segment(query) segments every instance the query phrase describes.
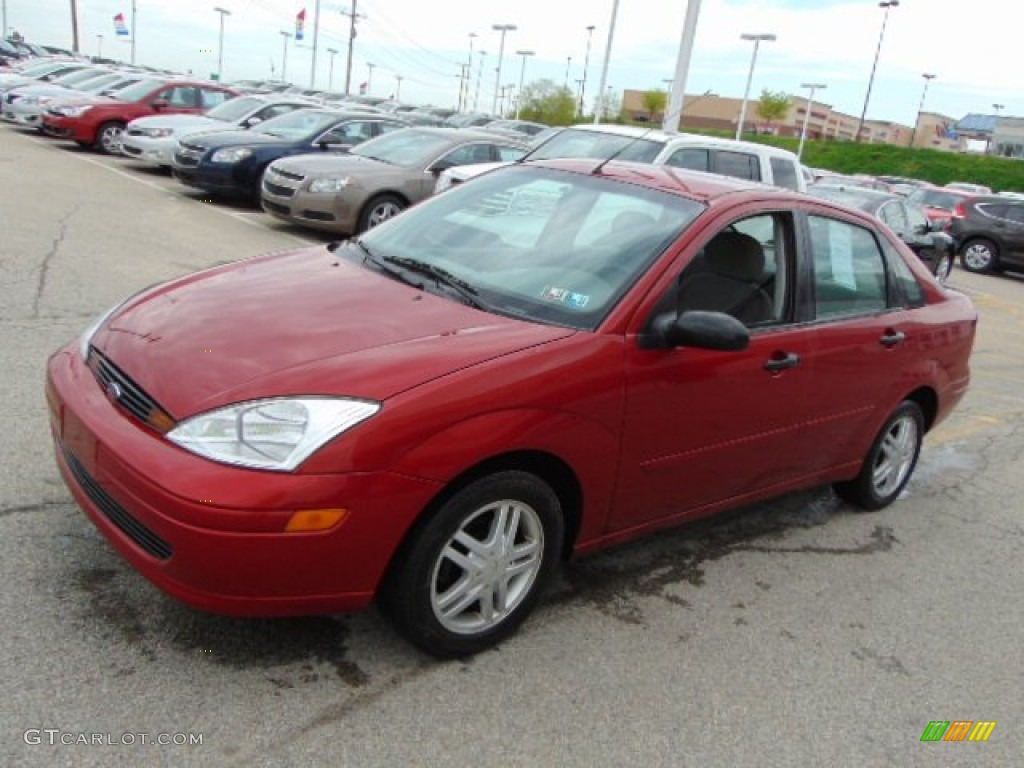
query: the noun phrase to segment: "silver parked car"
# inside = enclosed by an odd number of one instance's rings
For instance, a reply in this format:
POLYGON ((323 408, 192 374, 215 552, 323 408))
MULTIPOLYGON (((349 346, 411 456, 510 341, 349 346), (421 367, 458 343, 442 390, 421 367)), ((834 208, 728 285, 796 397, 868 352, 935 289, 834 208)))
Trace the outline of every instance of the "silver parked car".
POLYGON ((346 235, 356 234, 370 228, 429 196, 433 190, 437 176, 442 170, 460 165, 501 160, 510 163, 525 154, 528 148, 525 142, 479 131, 444 128, 415 127, 393 132, 356 146, 346 155, 307 154, 278 160, 267 169, 262 182, 262 203, 264 210, 276 217, 315 229, 346 235))
POLYGON ((201 114, 152 115, 132 120, 126 127, 121 139, 121 151, 124 155, 149 165, 170 169, 179 138, 190 134, 232 130, 251 127, 270 119, 298 109, 312 107, 311 101, 302 97, 270 95, 247 95, 231 99, 201 114))

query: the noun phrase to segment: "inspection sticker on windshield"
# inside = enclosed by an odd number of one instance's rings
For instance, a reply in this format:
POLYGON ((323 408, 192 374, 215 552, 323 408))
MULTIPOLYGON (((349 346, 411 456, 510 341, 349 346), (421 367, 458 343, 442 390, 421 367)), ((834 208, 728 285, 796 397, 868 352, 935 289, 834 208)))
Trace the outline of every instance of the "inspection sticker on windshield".
POLYGON ((542 300, 565 304, 571 308, 576 309, 583 309, 589 301, 589 295, 583 294, 552 286, 548 286, 543 289, 541 296, 542 300))

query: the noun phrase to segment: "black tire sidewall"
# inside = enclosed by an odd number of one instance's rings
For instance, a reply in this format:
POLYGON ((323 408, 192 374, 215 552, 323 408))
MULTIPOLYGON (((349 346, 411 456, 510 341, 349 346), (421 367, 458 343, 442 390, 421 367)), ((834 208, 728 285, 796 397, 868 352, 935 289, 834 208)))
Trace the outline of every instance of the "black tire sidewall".
POLYGON ((865 459, 859 474, 853 481, 836 485, 837 491, 842 498, 866 510, 878 510, 887 506, 897 499, 904 490, 913 474, 920 455, 924 432, 924 417, 920 407, 915 402, 907 400, 903 402, 889 417, 877 435, 865 459), (893 491, 881 497, 875 490, 873 480, 873 472, 883 441, 895 422, 908 414, 912 415, 917 425, 917 440, 913 460, 904 480, 893 491))
POLYGON ((357 234, 361 234, 369 229, 369 221, 372 210, 377 206, 385 202, 390 202, 400 207, 403 211, 407 206, 402 200, 394 195, 388 194, 379 194, 370 199, 365 205, 360 213, 359 219, 357 225, 358 230, 357 234))
POLYGON ((477 480, 457 491, 424 519, 410 534, 398 555, 392 573, 384 586, 381 597, 382 608, 406 637, 423 650, 439 658, 452 658, 473 654, 492 646, 513 633, 533 609, 556 565, 561 547, 564 525, 558 497, 550 487, 534 475, 520 471, 503 471, 477 480), (475 635, 455 634, 441 625, 431 607, 431 584, 434 568, 441 551, 464 521, 486 504, 499 498, 519 500, 531 506, 540 519, 545 534, 541 568, 528 593, 514 610, 496 627, 475 635))

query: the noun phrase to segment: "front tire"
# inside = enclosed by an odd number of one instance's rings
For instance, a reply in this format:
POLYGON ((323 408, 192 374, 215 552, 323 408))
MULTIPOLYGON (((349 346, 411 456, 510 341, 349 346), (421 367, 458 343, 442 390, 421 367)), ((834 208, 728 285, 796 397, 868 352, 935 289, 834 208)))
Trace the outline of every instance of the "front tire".
POLYGON ((374 227, 399 213, 407 207, 405 202, 396 196, 388 194, 383 194, 375 197, 368 202, 361 213, 358 224, 358 234, 374 227))
POLYGON ((111 121, 100 126, 93 147, 98 151, 104 154, 120 154, 121 139, 124 129, 124 124, 116 121, 111 121))
POLYGON ((902 493, 916 465, 922 443, 924 431, 924 418, 920 406, 909 400, 903 402, 892 414, 879 433, 866 456, 859 474, 855 479, 834 485, 836 492, 843 499, 866 510, 877 510, 889 505, 902 493))
POLYGON ((560 502, 553 490, 536 476, 522 471, 503 471, 478 480, 456 492, 414 530, 399 553, 382 594, 382 607, 402 634, 421 649, 439 658, 463 657, 485 650, 513 633, 533 609, 558 560, 564 528, 560 502))
POLYGON ((986 273, 994 271, 998 268, 999 254, 998 246, 993 242, 984 238, 978 238, 967 241, 961 250, 961 263, 965 270, 974 273, 986 273))

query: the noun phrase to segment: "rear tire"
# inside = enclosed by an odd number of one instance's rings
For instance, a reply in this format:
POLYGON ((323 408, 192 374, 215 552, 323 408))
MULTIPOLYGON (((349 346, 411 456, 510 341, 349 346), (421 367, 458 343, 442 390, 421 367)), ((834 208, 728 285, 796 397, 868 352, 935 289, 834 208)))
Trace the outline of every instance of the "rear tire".
POLYGON ((439 658, 463 657, 485 650, 512 634, 531 612, 558 560, 564 528, 560 502, 553 490, 536 476, 522 471, 504 471, 481 478, 458 491, 416 526, 397 555, 381 594, 381 607, 402 634, 424 651, 439 658))
POLYGON ((835 491, 842 499, 866 510, 877 510, 889 505, 902 493, 912 474, 918 458, 924 434, 924 418, 920 407, 914 401, 903 401, 888 419, 873 443, 856 478, 835 485, 835 491))
POLYGON ((964 269, 969 272, 976 273, 988 273, 998 269, 999 255, 999 247, 993 242, 985 238, 975 238, 966 242, 961 249, 961 262, 964 269))

